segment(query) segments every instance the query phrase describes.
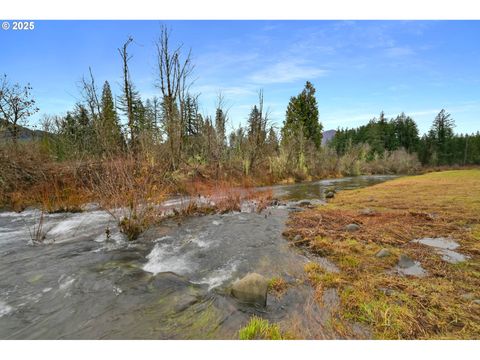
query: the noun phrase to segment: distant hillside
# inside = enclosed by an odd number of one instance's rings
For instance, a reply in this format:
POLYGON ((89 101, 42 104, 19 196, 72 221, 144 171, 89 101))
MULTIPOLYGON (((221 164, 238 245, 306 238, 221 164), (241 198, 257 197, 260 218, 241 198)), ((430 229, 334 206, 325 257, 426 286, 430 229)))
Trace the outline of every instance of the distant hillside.
MULTIPOLYGON (((27 141, 40 138, 48 133, 44 131, 38 130, 33 130, 22 126, 18 126, 19 130, 19 134, 18 139, 20 141, 27 141)), ((6 124, 5 120, 0 119, 0 143, 11 139, 11 132, 6 128, 6 124)))
POLYGON ((323 132, 322 143, 322 145, 326 145, 330 140, 332 140, 336 133, 336 130, 328 130, 323 132))

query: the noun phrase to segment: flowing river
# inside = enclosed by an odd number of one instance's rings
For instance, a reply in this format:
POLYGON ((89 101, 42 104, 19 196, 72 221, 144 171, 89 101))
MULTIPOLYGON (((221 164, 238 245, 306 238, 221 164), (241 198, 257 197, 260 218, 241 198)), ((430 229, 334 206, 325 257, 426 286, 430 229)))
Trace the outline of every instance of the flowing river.
POLYGON ((323 302, 315 302, 312 288, 304 282, 303 265, 314 260, 329 271, 337 271, 335 265, 290 246, 282 235, 289 211, 299 210, 297 202, 304 199, 323 201, 326 189, 334 188, 338 191, 368 186, 388 180, 392 176, 363 176, 271 187, 274 197, 281 199, 281 204, 267 208, 259 214, 247 207, 240 212, 193 217, 177 220, 166 220, 162 225, 148 230, 136 241, 128 242, 118 230, 114 220, 107 212, 94 209, 80 213, 47 214, 44 218, 45 244, 32 246, 31 239, 40 218, 39 210, 27 210, 21 213, 0 212, 0 339, 238 339, 238 331, 255 313, 274 322, 300 328, 305 338, 329 338, 333 336, 328 330, 329 315, 338 302, 338 297, 334 291, 324 291, 323 302), (240 304, 230 294, 230 284, 250 272, 258 272, 267 278, 282 277, 289 285, 285 294, 280 297, 269 295, 266 308, 257 308, 240 304), (108 227, 111 231, 107 239, 105 231, 108 227))

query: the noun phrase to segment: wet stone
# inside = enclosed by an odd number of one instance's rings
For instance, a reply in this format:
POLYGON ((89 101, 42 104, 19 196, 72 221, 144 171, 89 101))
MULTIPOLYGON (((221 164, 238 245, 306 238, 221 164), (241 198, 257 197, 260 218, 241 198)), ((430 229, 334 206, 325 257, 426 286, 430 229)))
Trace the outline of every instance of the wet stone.
POLYGON ((412 240, 412 242, 421 244, 432 247, 443 249, 453 250, 459 247, 459 244, 452 239, 443 237, 440 237, 436 238, 424 238, 412 240))
POLYGON ((357 224, 351 223, 353 224, 349 224, 345 226, 345 230, 349 232, 354 232, 359 230, 360 228, 361 227, 357 224))
POLYGON ((199 301, 199 299, 196 295, 186 294, 177 301, 174 308, 174 311, 178 313, 183 311, 187 309, 199 301))
POLYGON ((404 254, 402 254, 399 259, 399 261, 397 265, 396 270, 399 274, 417 277, 423 277, 427 275, 427 273, 422 267, 420 263, 421 262, 415 261, 408 256, 404 254))
POLYGON ((334 198, 335 195, 334 192, 330 191, 326 193, 325 198, 329 199, 334 198))
POLYGON ((398 266, 403 269, 409 268, 415 266, 415 263, 413 259, 412 259, 408 256, 404 254, 401 254, 399 258, 398 266))
POLYGON ((261 275, 256 273, 250 273, 246 275, 246 276, 239 280, 235 281, 232 287, 232 294, 235 298, 241 302, 256 305, 262 306, 262 307, 266 306, 267 299, 268 283, 267 279, 261 275))
POLYGON ((395 292, 395 290, 388 288, 379 288, 379 292, 380 291, 384 294, 388 296, 390 296, 394 294, 395 292))
POLYGON ((375 256, 378 258, 382 258, 387 257, 391 255, 391 253, 388 249, 384 248, 382 248, 375 256))
POLYGON ((359 211, 361 212, 358 213, 362 214, 360 215, 371 216, 376 214, 376 211, 370 208, 365 208, 359 211))
POLYGON ((436 251, 442 255, 442 260, 443 260, 449 263, 455 264, 461 262, 462 262, 468 259, 468 256, 466 256, 460 253, 450 250, 444 249, 440 249, 436 251))

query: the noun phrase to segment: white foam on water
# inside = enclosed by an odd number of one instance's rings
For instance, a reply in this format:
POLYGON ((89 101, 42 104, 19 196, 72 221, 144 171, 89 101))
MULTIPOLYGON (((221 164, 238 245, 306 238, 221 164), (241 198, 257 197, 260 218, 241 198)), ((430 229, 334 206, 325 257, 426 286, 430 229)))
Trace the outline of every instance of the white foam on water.
POLYGON ((43 293, 37 293, 39 294, 35 294, 33 295, 27 296, 27 300, 30 300, 28 301, 36 303, 40 300, 43 295, 43 293))
POLYGON ((50 292, 52 289, 51 287, 46 287, 48 288, 45 288, 41 291, 44 293, 50 292))
POLYGON ((97 224, 106 220, 110 218, 110 214, 100 211, 93 211, 95 212, 76 214, 72 217, 62 221, 49 230, 49 235, 57 236, 60 235, 66 235, 72 232, 80 231, 83 228, 93 224, 97 224))
POLYGON ((40 214, 40 210, 36 209, 28 209, 30 210, 25 210, 19 213, 15 212, 0 212, 0 217, 11 217, 15 218, 22 217, 29 217, 34 216, 40 214))
POLYGON ((107 242, 106 234, 99 235, 93 240, 98 243, 99 243, 104 245, 99 248, 91 251, 97 253, 104 251, 110 251, 119 249, 127 245, 128 248, 128 241, 125 235, 118 231, 110 235, 110 238, 107 242))
POLYGON ((191 242, 201 248, 206 248, 210 246, 211 242, 206 242, 208 241, 203 240, 203 235, 199 235, 201 236, 194 236, 189 239, 189 242, 191 242))
POLYGON ((234 273, 237 269, 238 265, 238 262, 233 262, 228 264, 223 268, 213 271, 212 275, 203 278, 196 283, 201 284, 208 284, 208 290, 215 288, 222 285, 227 281, 232 279, 234 273))
POLYGON ((147 256, 148 262, 143 266, 143 270, 155 274, 163 272, 173 272, 182 275, 191 272, 194 268, 193 263, 189 261, 188 254, 179 255, 172 251, 171 246, 157 243, 152 250, 147 256))
POLYGON ((167 236, 163 236, 154 240, 154 241, 152 242, 157 243, 173 238, 171 236, 165 235, 167 236))
POLYGON ((214 220, 213 222, 212 220, 212 224, 216 226, 218 226, 222 224, 222 222, 214 220))
POLYGON ((114 294, 117 296, 118 296, 123 292, 121 288, 119 287, 114 286, 113 289, 114 294))
POLYGON ((10 313, 14 310, 13 307, 12 307, 6 303, 4 301, 0 300, 0 318, 10 313))
POLYGON ((24 227, 23 229, 10 231, 0 232, 0 244, 5 244, 17 241, 27 241, 31 240, 30 234, 28 230, 28 228, 24 227))
POLYGON ((59 285, 59 290, 61 290, 63 291, 68 289, 76 280, 76 279, 70 276, 68 276, 62 275, 59 279, 58 281, 59 285))

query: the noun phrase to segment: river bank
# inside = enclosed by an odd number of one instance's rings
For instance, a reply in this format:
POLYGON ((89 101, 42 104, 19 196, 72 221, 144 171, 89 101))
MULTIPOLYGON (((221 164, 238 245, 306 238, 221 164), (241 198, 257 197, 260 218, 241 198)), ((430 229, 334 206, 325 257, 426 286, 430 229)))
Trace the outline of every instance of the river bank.
POLYGON ((318 298, 331 289, 338 291, 340 300, 339 307, 331 324, 334 331, 345 336, 351 335, 344 323, 355 320, 371 329, 373 338, 391 339, 478 339, 480 335, 480 295, 479 291, 480 251, 480 169, 428 173, 424 175, 401 178, 366 188, 340 193, 326 205, 291 215, 285 235, 296 245, 328 259, 341 270, 336 273, 326 271, 313 262, 304 267, 318 298))

